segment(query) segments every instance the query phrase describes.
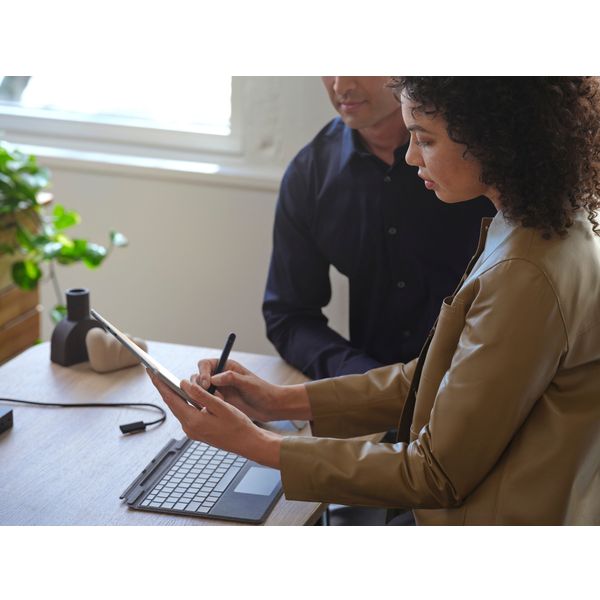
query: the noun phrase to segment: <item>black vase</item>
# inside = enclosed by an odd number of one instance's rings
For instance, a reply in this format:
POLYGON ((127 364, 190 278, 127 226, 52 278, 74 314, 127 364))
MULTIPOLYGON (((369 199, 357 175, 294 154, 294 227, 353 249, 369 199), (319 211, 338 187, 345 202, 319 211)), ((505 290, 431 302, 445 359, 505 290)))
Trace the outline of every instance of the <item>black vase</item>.
POLYGON ((55 326, 51 340, 51 361, 64 366, 68 366, 89 360, 85 340, 88 331, 95 327, 101 327, 100 323, 91 317, 89 311, 90 307, 89 290, 82 288, 74 288, 66 291, 67 305, 67 316, 55 326))

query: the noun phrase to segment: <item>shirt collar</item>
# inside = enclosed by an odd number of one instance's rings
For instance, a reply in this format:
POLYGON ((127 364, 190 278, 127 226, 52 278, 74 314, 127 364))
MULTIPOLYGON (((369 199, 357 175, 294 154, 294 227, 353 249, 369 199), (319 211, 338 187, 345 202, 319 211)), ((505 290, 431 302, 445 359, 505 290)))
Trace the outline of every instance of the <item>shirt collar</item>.
MULTIPOLYGON (((484 248, 469 274, 466 281, 473 279, 481 266, 506 239, 511 233, 514 230, 515 226, 507 221, 501 212, 498 211, 487 227, 487 231, 485 231, 485 243, 484 248)), ((486 224, 484 219, 481 226, 485 228, 486 224)), ((484 241, 480 239, 480 245, 484 241)))
POLYGON ((485 248, 482 255, 482 261, 487 259, 506 239, 514 229, 515 225, 507 221, 501 211, 499 211, 492 220, 487 233, 485 248))
POLYGON ((349 127, 344 125, 341 148, 340 163, 340 169, 343 169, 348 163, 354 154, 368 156, 368 152, 362 143, 357 132, 349 127))
MULTIPOLYGON (((364 145, 357 131, 349 127, 344 125, 341 148, 340 159, 340 169, 343 169, 348 163, 354 154, 363 157, 371 157, 373 156, 364 145)), ((400 161, 403 161, 408 147, 408 143, 394 150, 394 155, 395 159, 394 166, 400 161)))

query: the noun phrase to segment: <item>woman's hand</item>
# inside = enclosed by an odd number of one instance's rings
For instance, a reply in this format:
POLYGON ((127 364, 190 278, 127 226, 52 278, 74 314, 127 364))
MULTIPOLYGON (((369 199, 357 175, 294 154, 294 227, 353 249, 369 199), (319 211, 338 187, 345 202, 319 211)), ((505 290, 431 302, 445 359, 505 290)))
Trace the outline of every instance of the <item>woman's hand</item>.
POLYGON ((156 376, 148 371, 151 380, 172 412, 180 422, 184 432, 189 438, 205 442, 213 446, 245 456, 264 465, 279 468, 279 455, 281 439, 279 435, 260 429, 240 410, 220 397, 210 394, 194 382, 186 380, 181 381, 181 389, 194 400, 205 408, 200 410, 188 404, 156 376))
POLYGON ((209 388, 211 384, 217 387, 218 391, 226 401, 240 410, 252 420, 264 422, 273 420, 290 419, 306 420, 311 418, 310 406, 304 385, 282 386, 271 384, 261 379, 236 361, 230 360, 226 363, 224 372, 211 376, 217 364, 217 359, 206 359, 198 362, 198 374, 191 377, 191 381, 205 389, 209 388))

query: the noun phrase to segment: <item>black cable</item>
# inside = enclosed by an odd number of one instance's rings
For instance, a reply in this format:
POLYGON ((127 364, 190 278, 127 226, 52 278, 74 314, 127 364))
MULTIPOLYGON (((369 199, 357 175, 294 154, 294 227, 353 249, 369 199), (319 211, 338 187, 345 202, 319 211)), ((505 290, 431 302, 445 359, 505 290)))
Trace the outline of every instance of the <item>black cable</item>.
POLYGON ((9 398, 0 398, 0 402, 24 404, 38 406, 67 408, 116 407, 131 407, 142 406, 151 407, 160 411, 162 417, 154 421, 148 422, 141 421, 122 425, 119 426, 123 434, 137 433, 145 430, 147 426, 158 424, 160 426, 166 419, 167 415, 165 410, 161 407, 155 404, 149 403, 77 403, 69 404, 45 402, 19 400, 9 398))

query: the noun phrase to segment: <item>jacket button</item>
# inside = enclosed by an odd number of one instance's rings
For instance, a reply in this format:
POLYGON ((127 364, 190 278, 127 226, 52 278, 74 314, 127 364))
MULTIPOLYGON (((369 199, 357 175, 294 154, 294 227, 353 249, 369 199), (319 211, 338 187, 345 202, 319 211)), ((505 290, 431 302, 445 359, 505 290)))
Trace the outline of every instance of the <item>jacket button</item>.
POLYGON ((399 289, 402 289, 406 287, 406 285, 405 281, 401 281, 403 280, 399 281, 398 280, 397 284, 396 284, 399 289))
POLYGON ((388 234, 392 235, 396 235, 397 233, 397 228, 392 226, 388 228, 388 234))
POLYGON ((383 180, 386 183, 390 183, 391 181, 391 177, 388 175, 386 175, 383 180))

